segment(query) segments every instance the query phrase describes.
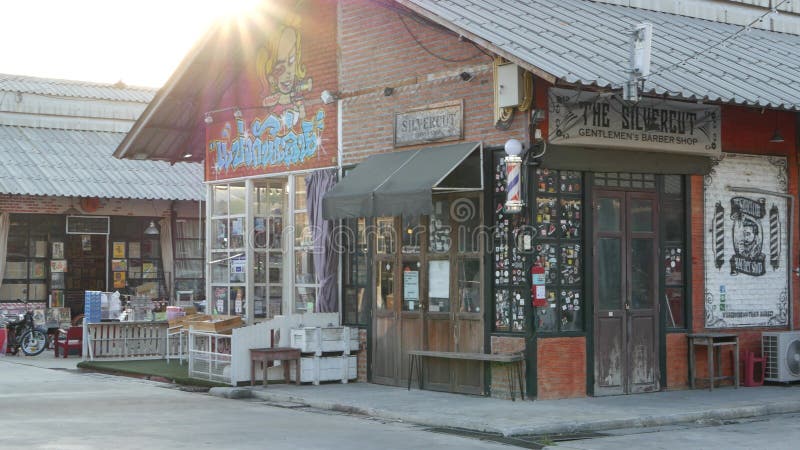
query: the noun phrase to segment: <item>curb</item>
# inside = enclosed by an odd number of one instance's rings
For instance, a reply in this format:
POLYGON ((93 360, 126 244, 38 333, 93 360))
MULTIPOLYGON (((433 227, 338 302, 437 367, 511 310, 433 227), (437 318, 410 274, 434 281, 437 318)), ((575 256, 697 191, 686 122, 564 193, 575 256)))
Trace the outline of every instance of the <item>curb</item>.
POLYGON ((301 403, 314 408, 400 421, 425 426, 450 428, 497 434, 507 437, 519 435, 549 435, 572 434, 583 432, 597 432, 628 428, 639 428, 658 427, 716 420, 733 420, 770 415, 800 412, 800 403, 791 401, 725 408, 719 408, 666 415, 652 415, 594 421, 568 421, 555 424, 532 424, 528 426, 511 426, 493 425, 484 421, 466 421, 440 415, 433 418, 415 414, 399 413, 384 409, 359 406, 348 404, 315 400, 311 398, 271 392, 262 388, 223 388, 211 388, 209 394, 225 398, 255 398, 267 401, 301 403))

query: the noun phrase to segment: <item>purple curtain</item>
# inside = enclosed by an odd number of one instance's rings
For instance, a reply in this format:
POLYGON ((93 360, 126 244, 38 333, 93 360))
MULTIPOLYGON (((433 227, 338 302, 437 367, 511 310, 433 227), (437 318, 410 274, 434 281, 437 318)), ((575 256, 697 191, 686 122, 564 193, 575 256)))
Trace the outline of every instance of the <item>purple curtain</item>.
POLYGON ((316 301, 315 312, 338 312, 337 286, 338 264, 338 255, 334 249, 332 232, 334 225, 332 221, 323 220, 322 211, 322 197, 337 183, 337 174, 336 169, 327 169, 325 170, 318 170, 306 177, 307 197, 307 210, 314 246, 313 256, 316 282, 321 286, 316 301))

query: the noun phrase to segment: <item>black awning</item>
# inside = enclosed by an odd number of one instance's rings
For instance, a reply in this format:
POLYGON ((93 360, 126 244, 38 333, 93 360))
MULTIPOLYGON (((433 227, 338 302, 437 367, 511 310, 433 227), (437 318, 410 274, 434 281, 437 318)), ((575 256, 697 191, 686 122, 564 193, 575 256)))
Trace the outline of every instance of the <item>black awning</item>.
POLYGON ((638 173, 704 175, 710 172, 712 162, 711 158, 705 156, 643 151, 602 149, 548 145, 541 163, 542 167, 553 169, 598 172, 629 172, 638 173))
POLYGON ((432 192, 445 192, 482 190, 481 143, 460 143, 416 150, 378 154, 369 157, 355 168, 330 191, 323 197, 323 218, 328 219, 430 214, 432 210, 432 192))

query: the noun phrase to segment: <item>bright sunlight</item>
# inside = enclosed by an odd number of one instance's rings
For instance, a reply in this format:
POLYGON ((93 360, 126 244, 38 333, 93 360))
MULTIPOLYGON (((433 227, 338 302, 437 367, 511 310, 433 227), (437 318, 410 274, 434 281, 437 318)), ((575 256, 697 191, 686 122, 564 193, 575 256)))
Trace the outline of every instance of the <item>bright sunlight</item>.
POLYGON ((28 0, 3 2, 2 10, 5 20, 0 29, 0 74, 20 75, 110 83, 122 81, 129 85, 161 87, 195 43, 219 18, 242 17, 253 14, 261 0, 142 0, 130 1, 86 0, 28 0))

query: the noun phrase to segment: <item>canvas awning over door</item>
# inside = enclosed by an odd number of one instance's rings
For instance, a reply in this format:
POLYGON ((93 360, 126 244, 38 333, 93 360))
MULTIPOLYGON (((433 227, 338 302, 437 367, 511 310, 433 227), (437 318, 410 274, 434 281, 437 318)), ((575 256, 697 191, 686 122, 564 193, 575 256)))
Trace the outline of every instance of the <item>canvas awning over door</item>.
POLYGON ((323 197, 323 217, 328 220, 348 218, 430 214, 433 210, 432 193, 437 192, 478 191, 483 189, 481 143, 460 143, 408 151, 387 153, 370 156, 351 171, 330 191, 323 197))

